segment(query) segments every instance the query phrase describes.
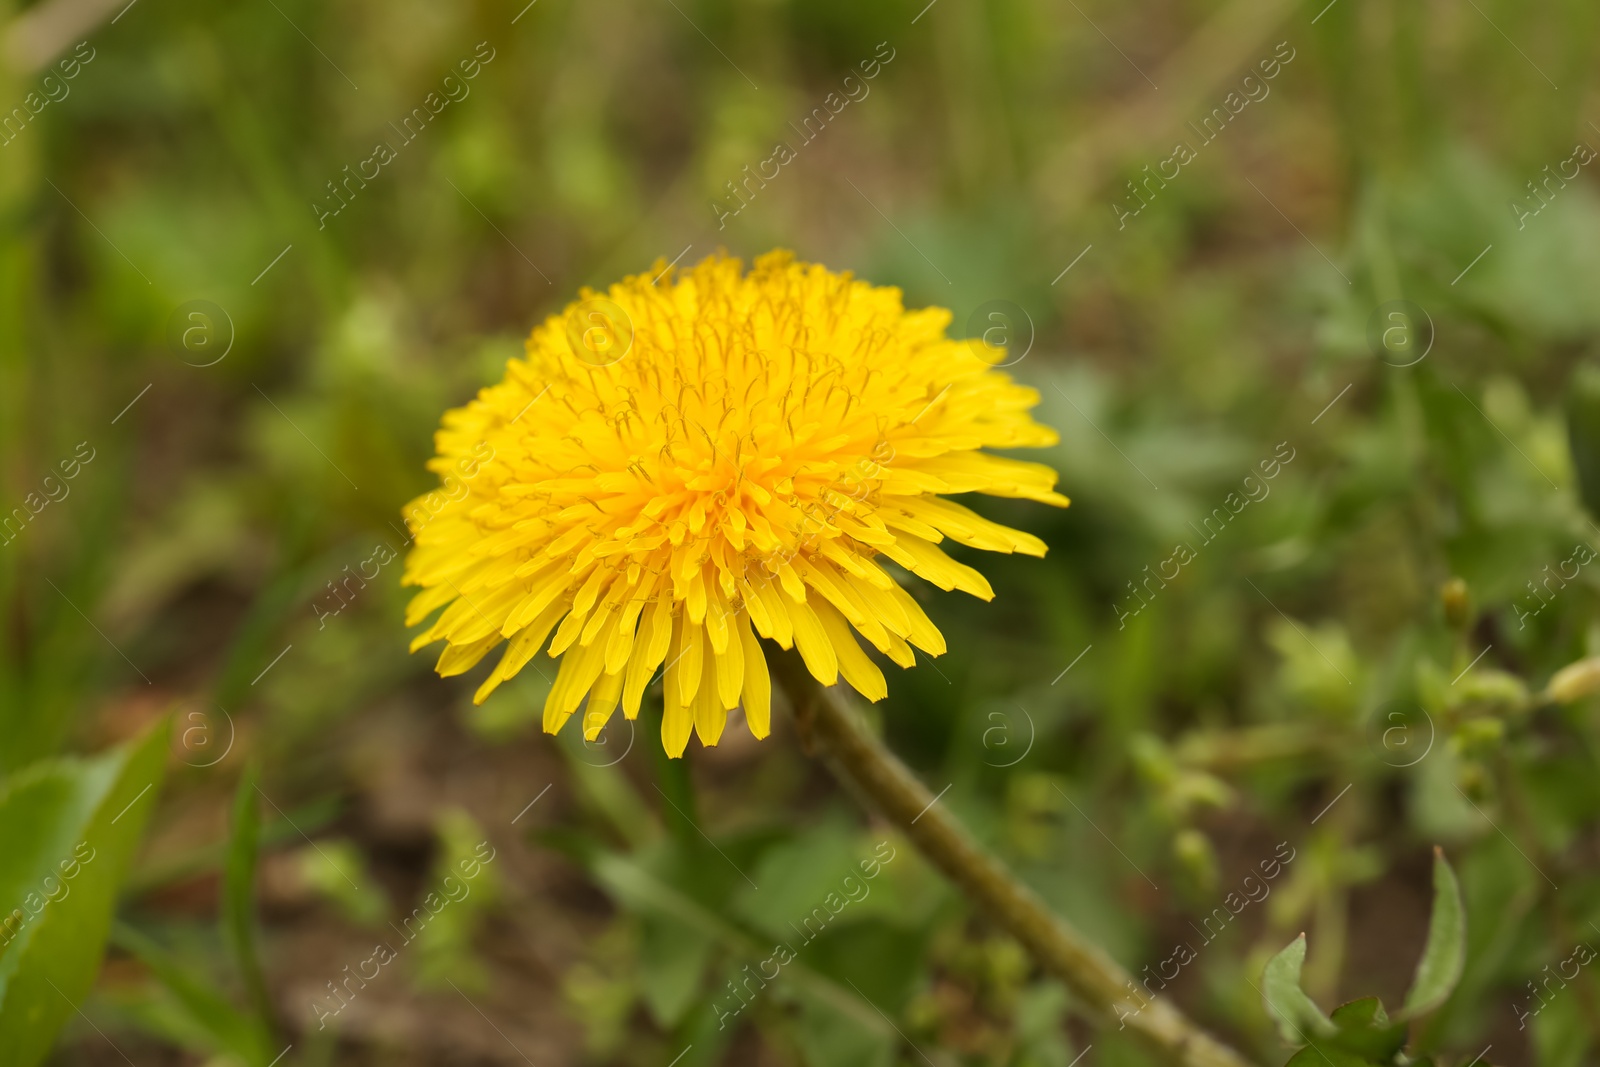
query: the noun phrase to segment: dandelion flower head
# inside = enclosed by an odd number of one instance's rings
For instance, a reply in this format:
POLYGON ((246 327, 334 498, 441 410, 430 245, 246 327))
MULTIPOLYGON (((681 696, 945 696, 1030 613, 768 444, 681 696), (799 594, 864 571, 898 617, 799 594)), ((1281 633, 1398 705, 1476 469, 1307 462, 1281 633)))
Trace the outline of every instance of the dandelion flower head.
POLYGON ((584 737, 593 740, 619 706, 633 719, 652 680, 663 678, 662 743, 680 757, 693 730, 706 746, 718 743, 730 711, 739 707, 756 738, 769 733, 771 683, 758 636, 797 650, 811 674, 828 686, 840 678, 874 702, 887 694, 885 678, 856 635, 903 668, 914 664, 913 646, 934 657, 945 650, 944 638, 884 562, 945 589, 992 598, 986 578, 940 549, 945 538, 978 549, 1043 556, 1042 540, 984 518, 943 495, 973 492, 1065 505, 1051 468, 981 451, 1053 445, 1058 436, 1029 415, 1039 395, 994 367, 999 351, 978 340, 947 340, 948 310, 905 310, 900 293, 773 251, 752 264, 718 255, 680 273, 663 265, 580 300, 537 326, 502 381, 444 416, 431 466, 445 484, 405 509, 414 540, 403 580, 421 589, 407 608, 409 626, 444 608, 411 647, 446 641, 436 669, 443 676, 462 674, 503 644, 499 661, 475 695, 479 703, 542 650, 561 661, 544 707, 544 729, 554 734, 582 705, 584 737))

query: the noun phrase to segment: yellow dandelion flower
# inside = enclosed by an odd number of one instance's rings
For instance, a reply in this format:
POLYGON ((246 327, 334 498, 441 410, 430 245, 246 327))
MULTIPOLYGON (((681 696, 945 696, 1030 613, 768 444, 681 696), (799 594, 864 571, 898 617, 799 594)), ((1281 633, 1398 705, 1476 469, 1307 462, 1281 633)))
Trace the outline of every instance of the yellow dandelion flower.
POLYGON ((1058 437, 1028 415, 1039 395, 994 369, 996 349, 946 338, 948 310, 905 310, 899 293, 773 251, 747 271, 739 260, 717 255, 689 270, 629 277, 600 295, 585 289, 579 302, 537 327, 501 382, 444 416, 431 466, 444 484, 406 508, 414 540, 403 580, 422 589, 408 605, 407 626, 445 609, 411 646, 447 641, 436 670, 443 676, 462 674, 504 642, 501 659, 475 696, 479 703, 543 649, 561 662, 544 708, 544 729, 554 734, 587 699, 582 731, 592 740, 620 705, 632 720, 651 681, 664 668, 662 741, 669 754, 681 756, 692 728, 706 746, 717 744, 729 711, 741 706, 756 738, 769 733, 771 683, 757 634, 798 652, 823 685, 843 679, 874 702, 887 694, 885 678, 855 634, 902 667, 945 650, 944 638, 879 557, 940 587, 992 598, 987 580, 937 547, 944 539, 986 550, 1044 555, 1040 539, 992 522, 940 495, 977 492, 1066 506, 1050 467, 987 454, 980 449, 1052 445, 1058 437))

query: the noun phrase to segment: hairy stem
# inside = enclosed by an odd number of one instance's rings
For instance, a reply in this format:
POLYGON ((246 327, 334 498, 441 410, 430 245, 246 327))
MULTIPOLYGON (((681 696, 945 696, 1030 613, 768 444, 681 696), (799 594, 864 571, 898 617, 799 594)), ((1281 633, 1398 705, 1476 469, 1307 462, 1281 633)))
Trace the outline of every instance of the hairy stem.
POLYGON ((803 741, 824 755, 833 771, 849 789, 862 794, 917 845, 921 853, 962 889, 969 899, 1022 944, 1040 965, 1062 980, 1097 1020, 1134 1033, 1169 1063, 1186 1067, 1249 1067, 1249 1061, 1199 1028, 1164 998, 1150 996, 1112 958, 1051 911, 995 857, 976 842, 909 770, 871 733, 848 706, 841 690, 819 686, 793 653, 774 657, 773 668, 791 702, 803 741))

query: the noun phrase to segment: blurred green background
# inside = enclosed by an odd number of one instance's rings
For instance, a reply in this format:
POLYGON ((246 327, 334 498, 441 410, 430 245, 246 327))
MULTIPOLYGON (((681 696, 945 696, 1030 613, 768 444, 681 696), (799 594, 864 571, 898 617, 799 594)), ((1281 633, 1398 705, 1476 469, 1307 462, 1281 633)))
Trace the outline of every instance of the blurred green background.
POLYGON ((1466 888, 1470 952, 1461 988, 1412 1038, 1447 1063, 1593 1063, 1600 1034, 1600 986, 1592 975, 1530 989, 1600 931, 1600 783, 1594 702, 1531 706, 1554 670, 1600 650, 1593 508, 1600 499, 1600 400, 1586 371, 1600 326, 1600 205, 1593 172, 1600 9, 1588 2, 926 0, 571 0, 367 3, 46 0, 0 6, 0 517, 0 761, 16 834, 33 825, 17 797, 64 753, 97 754, 172 717, 166 776, 143 839, 117 874, 112 943, 101 967, 55 972, 56 1063, 991 1065, 1144 1064, 1116 1032, 1087 1029, 1068 995, 801 752, 785 720, 765 744, 743 733, 669 766, 656 741, 658 705, 594 746, 537 731, 545 681, 532 669, 474 709, 478 673, 440 681, 401 628, 399 507, 421 490, 438 415, 497 377, 532 325, 592 285, 725 249, 746 258, 776 246, 954 310, 954 333, 1007 342, 1009 372, 1039 388, 1069 510, 986 501, 985 512, 1046 538, 1048 559, 983 558, 993 603, 919 590, 951 651, 902 674, 873 714, 896 751, 1051 903, 1139 975, 1187 941, 1199 951, 1164 993, 1264 1064, 1287 1059, 1254 987, 1265 958, 1307 930, 1307 986, 1322 1003, 1404 991, 1427 929, 1430 845, 1445 846, 1466 888), (895 859, 736 1019, 729 986, 881 846, 895 859), (378 977, 355 980, 383 941, 486 841, 495 856, 378 977), (1293 855, 1220 934, 1200 925, 1270 859, 1293 855))

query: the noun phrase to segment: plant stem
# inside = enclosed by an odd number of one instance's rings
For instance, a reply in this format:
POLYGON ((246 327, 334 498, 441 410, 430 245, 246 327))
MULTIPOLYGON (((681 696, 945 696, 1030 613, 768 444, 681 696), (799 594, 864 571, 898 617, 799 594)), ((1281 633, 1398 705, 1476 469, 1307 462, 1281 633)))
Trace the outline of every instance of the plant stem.
POLYGON ((1151 997, 1107 954, 1054 914, 994 856, 985 850, 888 749, 869 732, 838 689, 821 687, 809 674, 794 653, 773 657, 773 668, 790 699, 803 742, 825 755, 834 773, 848 787, 864 796, 918 846, 922 854, 959 886, 973 903, 1022 943, 1039 964, 1063 981, 1098 1021, 1131 1031, 1169 1063, 1186 1067, 1250 1067, 1249 1061, 1199 1028, 1165 999, 1151 997))

